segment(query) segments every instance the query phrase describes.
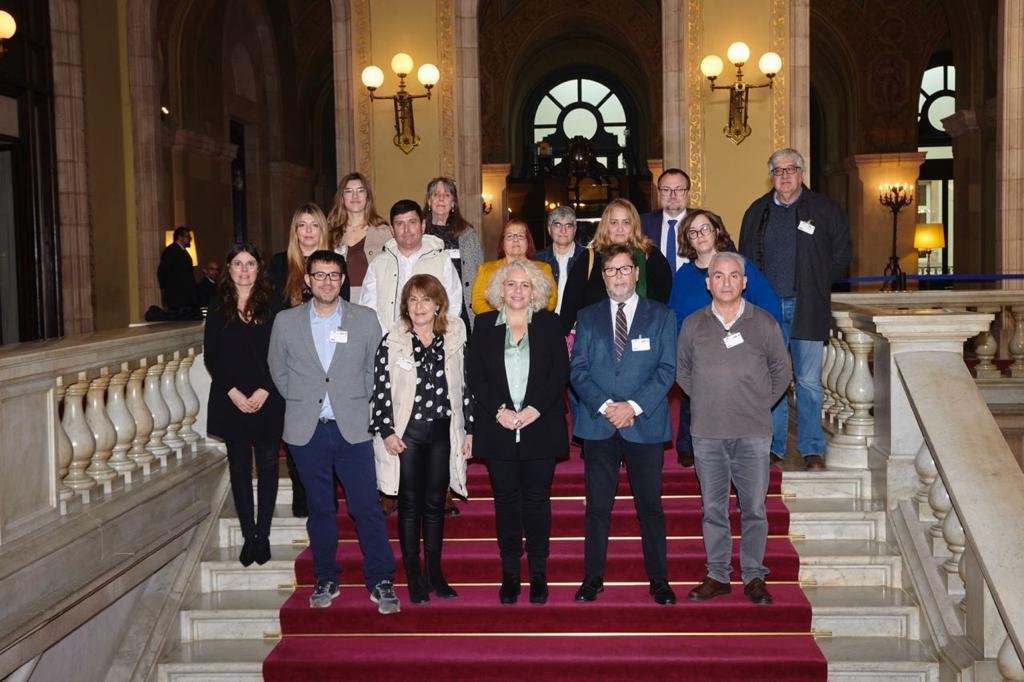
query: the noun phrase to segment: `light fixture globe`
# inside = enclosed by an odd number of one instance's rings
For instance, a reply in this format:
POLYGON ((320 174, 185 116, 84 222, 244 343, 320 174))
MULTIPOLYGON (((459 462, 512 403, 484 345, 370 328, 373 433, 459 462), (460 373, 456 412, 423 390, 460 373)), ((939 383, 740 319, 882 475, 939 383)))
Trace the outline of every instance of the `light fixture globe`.
POLYGON ((367 67, 362 71, 361 80, 365 87, 373 89, 379 88, 383 84, 384 78, 383 70, 378 67, 372 65, 367 67))
POLYGON ((730 62, 731 63, 737 66, 741 66, 749 60, 750 54, 750 48, 743 42, 739 41, 731 44, 727 50, 727 57, 730 62))
POLYGON ((414 65, 413 59, 407 53, 396 53, 391 60, 391 67, 393 72, 397 75, 403 77, 411 73, 414 65))
POLYGON ((709 55, 704 57, 700 65, 700 69, 703 75, 708 78, 716 78, 722 73, 724 66, 722 59, 716 55, 709 55))
POLYGON ((782 59, 777 53, 771 52, 765 52, 760 58, 758 64, 759 69, 765 76, 772 77, 779 73, 782 67, 782 59))
POLYGON ((434 86, 439 80, 440 75, 437 66, 427 63, 419 67, 417 74, 417 78, 420 83, 428 88, 434 86))
POLYGON ((0 10, 0 40, 5 40, 11 38, 15 33, 17 29, 17 25, 13 16, 8 12, 0 10))

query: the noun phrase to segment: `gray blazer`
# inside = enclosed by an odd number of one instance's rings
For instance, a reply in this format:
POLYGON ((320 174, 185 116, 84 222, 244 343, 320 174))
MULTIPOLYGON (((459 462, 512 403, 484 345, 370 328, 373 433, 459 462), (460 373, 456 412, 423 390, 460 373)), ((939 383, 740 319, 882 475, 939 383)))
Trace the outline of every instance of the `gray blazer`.
POLYGON ((369 428, 369 395, 373 385, 373 363, 376 350, 381 340, 381 331, 375 312, 368 308, 341 300, 342 330, 348 332, 347 342, 337 344, 329 370, 325 372, 316 351, 309 319, 311 302, 278 313, 271 335, 268 359, 272 379, 286 402, 283 437, 286 443, 302 446, 309 442, 315 430, 325 395, 329 395, 339 431, 346 441, 354 444, 370 440, 369 428))

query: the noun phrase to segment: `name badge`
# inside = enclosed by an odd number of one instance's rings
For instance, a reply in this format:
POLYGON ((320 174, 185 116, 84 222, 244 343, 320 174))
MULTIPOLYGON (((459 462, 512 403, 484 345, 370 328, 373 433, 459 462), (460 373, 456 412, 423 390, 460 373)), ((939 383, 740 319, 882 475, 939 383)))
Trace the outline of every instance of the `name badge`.
POLYGON ((651 348, 650 343, 650 338, 636 338, 631 341, 631 348, 633 352, 650 351, 651 348))
POLYGON ((813 235, 815 231, 815 226, 811 222, 805 221, 801 221, 798 225, 799 230, 808 234, 813 235))
POLYGON ((726 335, 723 340, 726 348, 731 348, 741 344, 744 342, 743 338, 740 332, 735 332, 726 335))
POLYGON ((457 248, 453 249, 448 249, 447 252, 448 255, 451 260, 460 260, 461 256, 460 255, 460 250, 457 248))
POLYGON ((407 371, 412 369, 414 365, 412 361, 406 358, 400 358, 398 361, 398 366, 402 369, 407 371))
POLYGON ((347 343, 348 339, 348 332, 345 330, 340 330, 336 329, 336 330, 331 331, 329 338, 330 342, 335 343, 347 343))

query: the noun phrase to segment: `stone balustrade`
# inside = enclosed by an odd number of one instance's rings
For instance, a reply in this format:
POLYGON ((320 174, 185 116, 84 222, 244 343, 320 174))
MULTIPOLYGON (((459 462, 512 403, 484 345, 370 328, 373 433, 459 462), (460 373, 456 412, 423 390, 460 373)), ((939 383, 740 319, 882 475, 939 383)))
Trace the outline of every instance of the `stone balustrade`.
POLYGON ((139 485, 168 467, 170 458, 195 457, 204 436, 196 429, 204 403, 193 384, 193 368, 202 348, 202 325, 194 323, 140 327, 44 342, 12 345, 0 348, 0 438, 5 445, 0 451, 0 465, 5 474, 0 481, 0 545, 94 502, 139 485))
POLYGON ((889 519, 941 657, 951 666, 978 676, 1023 680, 1021 635, 1024 622, 1024 531, 1015 520, 1024 518, 1024 477, 987 404, 994 382, 1014 383, 1024 369, 1024 295, 1020 292, 925 292, 909 294, 846 294, 833 296, 833 327, 824 352, 822 379, 826 397, 822 417, 828 440, 827 460, 829 468, 866 468, 884 489, 889 519), (1014 321, 1006 348, 1014 360, 1004 373, 996 367, 999 345, 998 317, 1014 321), (962 358, 963 344, 973 337, 979 361, 971 376, 962 358))

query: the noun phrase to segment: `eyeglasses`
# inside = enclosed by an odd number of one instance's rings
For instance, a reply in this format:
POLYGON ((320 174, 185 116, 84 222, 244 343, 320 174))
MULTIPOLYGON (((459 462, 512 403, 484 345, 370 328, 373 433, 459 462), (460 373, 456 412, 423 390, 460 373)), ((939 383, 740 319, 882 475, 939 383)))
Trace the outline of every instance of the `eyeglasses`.
POLYGON ((318 282, 322 282, 328 279, 333 282, 337 282, 341 280, 342 276, 342 272, 327 272, 320 271, 316 272, 310 273, 310 277, 318 282))
POLYGON ((630 275, 637 266, 631 264, 615 267, 604 267, 602 270, 605 276, 611 278, 617 275, 615 274, 630 275))
POLYGON ((694 239, 700 236, 704 236, 712 232, 714 228, 710 224, 699 227, 701 228, 690 229, 686 232, 687 238, 694 239))
POLYGON ((252 269, 257 269, 259 264, 255 261, 249 261, 245 262, 236 260, 231 262, 231 267, 241 270, 252 269))
POLYGON ((519 241, 526 241, 527 239, 526 235, 514 234, 510 233, 505 235, 504 239, 508 241, 518 242, 519 241))
POLYGON ((786 166, 788 167, 774 168, 771 171, 771 175, 775 177, 788 176, 794 175, 802 170, 799 166, 786 166))
POLYGON ((664 187, 659 187, 658 189, 659 193, 666 196, 671 195, 679 195, 687 193, 690 189, 689 187, 685 188, 679 187, 670 188, 664 187))
POLYGON ((566 230, 575 229, 576 226, 575 223, 570 222, 566 223, 557 222, 553 222, 548 226, 557 230, 566 230))
POLYGON ((365 187, 359 187, 357 188, 347 188, 343 190, 343 194, 350 197, 358 195, 364 195, 368 192, 365 187))

